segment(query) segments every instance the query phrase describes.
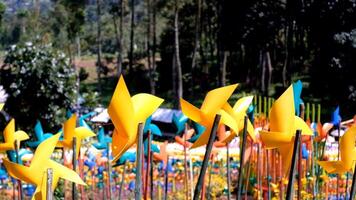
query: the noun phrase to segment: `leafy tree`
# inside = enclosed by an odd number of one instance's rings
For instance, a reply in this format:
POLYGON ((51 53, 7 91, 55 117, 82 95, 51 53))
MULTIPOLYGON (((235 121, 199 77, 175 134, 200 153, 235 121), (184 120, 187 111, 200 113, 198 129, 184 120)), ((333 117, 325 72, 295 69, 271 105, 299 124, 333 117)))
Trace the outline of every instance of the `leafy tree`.
POLYGON ((31 130, 33 125, 37 119, 41 120, 47 129, 57 128, 63 122, 65 111, 72 106, 76 96, 75 83, 75 73, 64 53, 54 50, 49 46, 36 46, 29 43, 23 46, 13 46, 7 51, 3 66, 0 69, 0 85, 3 85, 9 96, 6 103, 6 110, 11 116, 15 118, 18 126, 26 131, 31 130))

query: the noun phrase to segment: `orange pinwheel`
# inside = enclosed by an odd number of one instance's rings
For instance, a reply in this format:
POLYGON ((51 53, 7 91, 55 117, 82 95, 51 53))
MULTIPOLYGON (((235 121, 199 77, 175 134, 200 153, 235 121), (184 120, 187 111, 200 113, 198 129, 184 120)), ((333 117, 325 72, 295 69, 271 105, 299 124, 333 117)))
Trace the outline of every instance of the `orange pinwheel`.
POLYGON ((143 93, 137 94, 131 97, 124 80, 122 76, 121 76, 115 90, 108 108, 108 112, 113 123, 115 128, 112 138, 112 152, 114 157, 113 162, 120 158, 120 156, 128 150, 137 140, 137 132, 139 123, 144 123, 148 117, 152 115, 154 111, 158 108, 163 101, 163 99, 157 97, 152 95, 143 93))
POLYGON ((311 129, 308 126, 302 119, 295 115, 294 102, 294 94, 292 84, 273 104, 269 114, 270 118, 269 131, 264 130, 260 131, 260 136, 263 143, 267 149, 272 149, 277 148, 282 155, 282 159, 284 174, 286 175, 289 169, 293 150, 295 133, 298 129, 302 131, 302 135, 312 135, 313 133, 311 129))
POLYGON ((221 117, 221 121, 220 124, 224 124, 228 126, 233 130, 237 132, 238 126, 235 120, 229 114, 222 110, 222 108, 238 85, 236 84, 227 86, 215 89, 207 93, 203 103, 199 109, 183 99, 180 100, 182 111, 184 114, 192 120, 200 124, 206 128, 202 134, 193 144, 190 148, 195 148, 206 144, 208 141, 213 124, 215 116, 220 113, 221 117))
POLYGON ((318 164, 322 167, 329 173, 335 173, 342 174, 352 169, 354 164, 354 161, 356 161, 356 150, 355 146, 356 132, 356 126, 353 126, 347 130, 345 134, 341 137, 340 142, 340 150, 341 160, 339 161, 318 161, 318 164))

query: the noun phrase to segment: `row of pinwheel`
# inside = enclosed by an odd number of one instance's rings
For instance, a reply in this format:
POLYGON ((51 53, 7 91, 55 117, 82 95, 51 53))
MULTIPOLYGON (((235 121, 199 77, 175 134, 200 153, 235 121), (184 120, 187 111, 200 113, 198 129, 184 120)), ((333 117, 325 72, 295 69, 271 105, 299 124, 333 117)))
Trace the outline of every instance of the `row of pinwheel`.
MULTIPOLYGON (((354 153, 355 127, 348 128, 343 136, 339 133, 338 151, 340 155, 335 161, 319 161, 324 154, 328 133, 333 129, 340 129, 341 119, 338 113, 338 109, 334 112, 332 122, 321 125, 320 121, 316 123, 305 122, 300 116, 300 111, 302 84, 299 80, 290 86, 273 104, 267 118, 262 116, 254 115, 253 97, 249 96, 238 99, 232 107, 228 100, 239 84, 218 88, 208 92, 200 108, 196 107, 183 99, 179 100, 183 114, 179 116, 173 116, 172 122, 177 128, 175 139, 176 143, 182 145, 183 149, 179 175, 183 176, 185 196, 195 198, 205 191, 205 176, 208 164, 214 162, 214 152, 226 151, 227 194, 230 198, 231 185, 230 162, 230 148, 239 148, 238 166, 237 187, 237 196, 248 195, 254 195, 259 198, 265 197, 269 199, 273 196, 283 199, 293 197, 295 169, 298 165, 297 195, 300 199, 305 192, 315 197, 320 184, 317 179, 325 174, 318 164, 329 173, 343 173, 351 171, 354 166, 354 153), (204 146, 206 151, 203 160, 192 162, 191 155, 192 149, 204 146), (239 147, 232 147, 230 143, 238 137, 239 147), (193 167, 198 161, 200 172, 194 172, 193 167)), ((108 112, 114 127, 112 137, 106 135, 103 128, 99 128, 97 136, 98 142, 92 145, 101 152, 95 155, 88 150, 84 152, 81 144, 83 139, 96 136, 85 120, 95 114, 89 113, 80 117, 77 124, 77 114, 68 114, 69 119, 63 124, 63 128, 55 135, 44 132, 39 121, 35 127, 35 134, 36 140, 28 141, 27 145, 36 149, 30 162, 21 163, 20 156, 27 151, 21 149, 21 142, 29 139, 26 133, 22 131, 15 131, 15 123, 12 119, 3 132, 5 142, 0 145, 0 151, 6 151, 9 160, 3 159, 4 165, 11 176, 36 186, 35 199, 45 199, 47 188, 45 183, 48 168, 53 170, 53 191, 60 177, 79 184, 85 184, 82 179, 91 186, 95 185, 99 188, 109 185, 108 194, 116 187, 110 184, 112 178, 119 177, 119 171, 123 181, 119 183, 119 191, 122 191, 123 183, 129 181, 130 185, 135 180, 136 197, 140 199, 144 193, 144 199, 148 198, 149 185, 153 185, 153 178, 151 174, 155 165, 153 161, 163 162, 163 167, 160 173, 170 174, 167 165, 175 155, 170 155, 166 148, 167 144, 163 143, 160 147, 152 142, 154 136, 162 136, 160 129, 155 125, 151 123, 151 116, 164 100, 153 95, 141 93, 131 96, 121 76, 108 107, 108 112), (72 153, 71 159, 64 158, 64 166, 51 159, 51 155, 56 147, 63 148, 63 155, 66 151, 72 153), (81 177, 76 173, 74 162, 83 160, 80 171, 84 171, 81 177), (130 166, 127 174, 135 174, 128 180, 124 179, 126 165, 130 166), (119 165, 125 169, 117 171, 119 165), (128 164, 135 161, 136 165, 128 164), (85 165, 88 170, 82 170, 85 165)))

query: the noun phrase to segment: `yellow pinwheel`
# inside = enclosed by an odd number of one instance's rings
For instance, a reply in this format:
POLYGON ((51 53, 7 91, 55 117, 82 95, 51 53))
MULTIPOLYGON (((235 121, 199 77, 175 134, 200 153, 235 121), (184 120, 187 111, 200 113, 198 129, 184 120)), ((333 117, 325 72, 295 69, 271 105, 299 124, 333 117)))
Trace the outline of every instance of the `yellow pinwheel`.
POLYGON ((2 102, 0 105, 0 111, 1 111, 4 105, 2 102))
POLYGON ((108 112, 111 119, 115 127, 115 129, 112 138, 112 152, 114 157, 113 162, 114 162, 136 142, 137 138, 137 131, 139 123, 144 123, 147 118, 157 109, 164 100, 155 96, 148 94, 143 93, 137 94, 131 97, 124 80, 122 76, 121 76, 115 90, 108 108, 108 112))
POLYGON ((340 152, 341 160, 339 161, 318 161, 317 163, 329 173, 333 173, 342 174, 346 172, 351 171, 354 166, 354 161, 356 161, 356 150, 355 146, 356 132, 356 126, 351 126, 341 138, 340 141, 340 152))
POLYGON ((73 140, 74 136, 77 140, 76 149, 76 155, 78 158, 80 148, 81 146, 81 140, 86 138, 95 136, 95 133, 85 127, 76 127, 76 124, 77 118, 76 114, 72 114, 72 116, 64 123, 63 128, 64 139, 63 140, 58 142, 57 146, 59 147, 72 148, 73 142, 73 140))
POLYGON ((46 199, 46 185, 47 169, 50 168, 53 170, 53 180, 52 189, 54 190, 57 185, 59 178, 62 178, 78 184, 85 185, 78 174, 74 171, 50 159, 53 151, 59 139, 60 135, 61 134, 57 134, 47 139, 39 145, 36 151, 29 167, 14 163, 6 159, 3 160, 5 166, 8 172, 11 176, 15 178, 31 184, 36 185, 36 190, 33 198, 37 200, 42 200, 46 199))
MULTIPOLYGON (((240 132, 244 127, 244 117, 246 116, 246 112, 251 103, 253 99, 253 96, 249 96, 241 98, 235 103, 234 107, 231 107, 229 103, 227 103, 223 106, 223 110, 224 110, 236 120, 238 127, 238 132, 234 132, 234 131, 223 140, 223 142, 227 143, 231 141, 234 137, 236 137, 239 131, 240 132)), ((250 120, 248 120, 247 125, 247 131, 252 140, 255 141, 256 139, 254 131, 254 128, 250 120)))
POLYGON ((277 148, 282 155, 282 159, 284 175, 289 171, 290 165, 293 150, 294 142, 294 138, 296 130, 300 129, 302 131, 302 135, 312 135, 313 133, 311 129, 308 126, 302 119, 295 115, 294 94, 292 84, 274 103, 270 111, 269 127, 269 131, 264 130, 260 131, 260 136, 263 143, 267 149, 272 149, 277 148))
POLYGON ((192 120, 200 124, 205 127, 205 130, 199 138, 194 143, 191 148, 195 148, 206 144, 208 141, 213 124, 214 119, 216 114, 221 114, 221 122, 218 124, 224 124, 228 126, 237 133, 238 131, 238 126, 235 119, 222 109, 224 105, 232 94, 238 85, 237 83, 233 85, 218 88, 208 92, 200 109, 199 109, 183 99, 180 100, 182 111, 184 114, 192 120))
POLYGON ((5 141, 4 143, 0 143, 0 151, 14 150, 15 148, 15 141, 17 141, 17 146, 20 147, 20 142, 25 140, 29 139, 29 137, 26 132, 22 131, 16 131, 15 133, 15 119, 11 119, 10 121, 5 128, 3 132, 4 140, 5 141))

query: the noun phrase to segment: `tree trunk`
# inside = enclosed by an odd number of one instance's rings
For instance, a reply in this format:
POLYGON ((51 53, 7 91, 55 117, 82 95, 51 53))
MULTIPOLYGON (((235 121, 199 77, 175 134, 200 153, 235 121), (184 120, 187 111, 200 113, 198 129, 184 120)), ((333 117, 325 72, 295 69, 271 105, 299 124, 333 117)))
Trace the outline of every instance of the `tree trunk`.
POLYGON ((265 93, 266 88, 265 85, 265 77, 266 71, 265 56, 263 51, 261 49, 260 53, 260 57, 261 71, 262 69, 261 74, 261 91, 264 95, 265 93))
POLYGON ((120 77, 122 73, 122 61, 123 45, 122 43, 123 33, 122 29, 123 25, 123 20, 124 4, 124 0, 118 0, 121 1, 117 3, 119 3, 119 26, 117 23, 117 16, 113 15, 113 19, 115 32, 117 43, 117 73, 118 77, 120 77))
POLYGON ((203 0, 197 0, 197 10, 195 22, 195 35, 194 48, 192 57, 191 74, 192 79, 191 82, 191 87, 192 91, 194 87, 194 73, 196 65, 197 54, 200 48, 200 40, 201 36, 200 31, 201 7, 201 1, 203 0))
POLYGON ((97 69, 98 87, 99 92, 101 92, 101 67, 102 69, 101 55, 102 51, 101 53, 101 9, 100 0, 96 0, 97 6, 97 41, 97 69))
POLYGON ((174 34, 175 38, 174 43, 175 44, 174 47, 176 63, 177 77, 177 84, 178 82, 177 89, 177 98, 180 99, 183 97, 183 89, 182 70, 180 58, 179 45, 179 9, 178 0, 175 0, 174 20, 174 34))
POLYGON ((270 53, 268 50, 265 54, 265 56, 268 72, 268 80, 266 90, 267 96, 269 96, 269 91, 272 81, 272 75, 273 69, 271 61, 270 53))
POLYGON ((154 94, 156 93, 155 87, 156 83, 155 85, 156 61, 156 47, 157 43, 156 38, 156 11, 157 13, 156 9, 157 3, 156 5, 156 0, 153 0, 152 13, 152 21, 153 19, 152 26, 153 39, 152 52, 152 68, 154 73, 152 79, 153 79, 151 87, 151 93, 154 94))
POLYGON ((226 84, 226 73, 227 57, 229 56, 229 52, 228 51, 224 51, 222 56, 222 60, 220 64, 220 80, 219 78, 220 82, 219 85, 221 86, 225 86, 226 84))
POLYGON ((131 21, 130 38, 130 43, 129 60, 129 69, 131 75, 133 68, 133 59, 134 43, 134 36, 135 20, 135 0, 131 0, 131 21))
POLYGON ((149 74, 149 78, 151 94, 155 94, 155 78, 154 76, 155 72, 153 64, 154 56, 152 56, 152 52, 151 45, 150 41, 153 39, 152 32, 152 14, 151 10, 152 10, 151 0, 147 0, 147 57, 149 74))

